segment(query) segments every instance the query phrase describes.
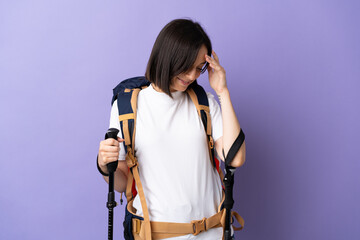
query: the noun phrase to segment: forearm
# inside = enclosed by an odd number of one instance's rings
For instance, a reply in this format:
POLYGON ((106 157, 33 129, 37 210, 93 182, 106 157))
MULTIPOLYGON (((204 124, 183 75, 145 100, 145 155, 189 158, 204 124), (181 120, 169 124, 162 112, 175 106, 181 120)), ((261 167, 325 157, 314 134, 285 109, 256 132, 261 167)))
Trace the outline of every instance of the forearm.
MULTIPOLYGON (((240 132, 240 125, 236 115, 231 101, 230 94, 227 88, 220 93, 217 93, 220 103, 222 111, 223 127, 223 148, 226 156, 232 145, 238 136, 240 132)), ((232 161, 231 166, 238 167, 242 165, 245 161, 245 141, 232 161)))
MULTIPOLYGON (((114 174, 114 188, 117 192, 121 193, 126 191, 127 177, 122 171, 115 171, 114 174)), ((105 176, 103 176, 103 177, 108 184, 109 181, 109 177, 105 176)))
MULTIPOLYGON (((114 189, 118 192, 124 192, 126 191, 127 179, 127 169, 126 162, 124 165, 123 161, 119 161, 118 164, 118 166, 115 172, 114 173, 114 189)), ((105 167, 101 167, 101 169, 104 173, 108 173, 106 165, 105 167)), ((109 177, 107 176, 103 176, 104 180, 108 183, 109 183, 109 177)))

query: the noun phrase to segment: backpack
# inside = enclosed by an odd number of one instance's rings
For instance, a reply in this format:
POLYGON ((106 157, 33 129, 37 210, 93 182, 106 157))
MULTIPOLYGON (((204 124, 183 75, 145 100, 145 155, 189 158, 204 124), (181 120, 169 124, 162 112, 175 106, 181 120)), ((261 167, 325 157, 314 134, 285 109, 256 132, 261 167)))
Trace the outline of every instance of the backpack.
MULTIPOLYGON (((127 204, 125 209, 124 230, 124 236, 126 240, 144 240, 161 239, 189 234, 197 235, 202 232, 212 228, 225 227, 225 220, 226 212, 224 207, 225 193, 225 188, 223 182, 223 196, 217 213, 209 218, 204 218, 200 220, 194 220, 189 223, 156 222, 150 221, 147 205, 142 185, 139 174, 138 163, 135 153, 135 139, 136 127, 137 99, 139 92, 151 84, 145 77, 134 77, 120 82, 113 90, 112 105, 116 99, 118 108, 120 126, 124 142, 124 149, 126 153, 125 159, 128 167, 128 175, 126 191, 127 204), (134 199, 137 194, 139 194, 141 204, 143 212, 143 216, 135 215, 136 211, 132 205, 134 199)), ((219 174, 222 181, 224 177, 220 167, 220 161, 214 156, 214 143, 212 137, 212 132, 210 112, 208 99, 205 90, 195 82, 190 85, 186 91, 195 105, 199 116, 202 120, 208 141, 210 161, 219 174)), ((226 211, 240 223, 241 227, 232 227, 236 231, 241 230, 244 225, 244 221, 238 213, 226 211)))

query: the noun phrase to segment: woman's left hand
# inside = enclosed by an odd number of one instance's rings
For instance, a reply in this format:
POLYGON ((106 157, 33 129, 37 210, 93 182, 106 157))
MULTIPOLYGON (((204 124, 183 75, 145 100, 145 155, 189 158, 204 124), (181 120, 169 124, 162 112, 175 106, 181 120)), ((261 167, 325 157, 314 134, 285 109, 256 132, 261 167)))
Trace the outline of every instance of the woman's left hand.
POLYGON ((206 60, 209 64, 208 68, 209 80, 210 85, 218 95, 222 93, 223 91, 227 89, 226 78, 226 73, 224 68, 220 65, 218 56, 217 55, 213 50, 212 52, 213 58, 207 55, 204 56, 206 60))

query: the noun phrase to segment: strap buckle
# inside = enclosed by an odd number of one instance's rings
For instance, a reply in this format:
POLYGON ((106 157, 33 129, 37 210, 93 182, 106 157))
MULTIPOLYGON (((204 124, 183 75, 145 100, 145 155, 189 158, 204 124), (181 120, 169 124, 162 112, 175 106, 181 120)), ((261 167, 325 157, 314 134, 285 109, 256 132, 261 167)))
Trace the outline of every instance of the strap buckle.
POLYGON ((207 230, 206 227, 206 218, 201 219, 203 220, 195 220, 190 222, 193 224, 193 228, 194 232, 193 235, 195 236, 202 232, 207 230))
POLYGON ((139 234, 140 232, 141 224, 141 220, 134 218, 133 219, 133 232, 136 232, 134 233, 139 234))
POLYGON ((131 150, 128 146, 128 151, 126 156, 125 159, 129 168, 131 168, 137 165, 138 162, 136 157, 131 153, 131 150))
POLYGON ((209 139, 209 145, 210 149, 213 149, 214 145, 214 142, 212 137, 210 134, 209 139))

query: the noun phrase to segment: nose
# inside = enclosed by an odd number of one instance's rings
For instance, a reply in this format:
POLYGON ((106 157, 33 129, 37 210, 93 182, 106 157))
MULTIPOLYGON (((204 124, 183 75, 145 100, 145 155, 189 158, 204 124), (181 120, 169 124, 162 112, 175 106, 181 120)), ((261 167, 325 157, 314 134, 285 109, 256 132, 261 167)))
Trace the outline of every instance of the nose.
POLYGON ((200 74, 198 74, 197 70, 196 72, 196 67, 191 68, 189 71, 186 72, 187 79, 188 78, 192 80, 194 80, 198 78, 200 74))

